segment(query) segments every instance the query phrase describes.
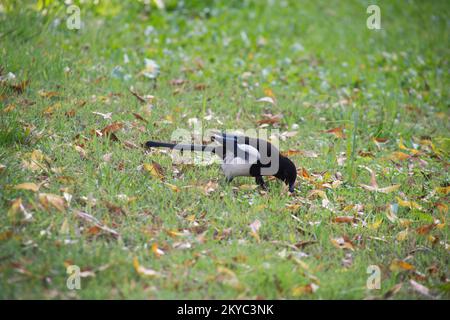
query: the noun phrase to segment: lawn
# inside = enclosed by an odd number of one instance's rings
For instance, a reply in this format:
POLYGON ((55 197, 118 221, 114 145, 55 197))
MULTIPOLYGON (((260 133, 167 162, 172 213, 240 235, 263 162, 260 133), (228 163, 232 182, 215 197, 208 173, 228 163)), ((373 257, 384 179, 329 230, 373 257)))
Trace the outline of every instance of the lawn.
POLYGON ((81 29, 68 29, 66 6, 50 1, 0 1, 0 299, 343 299, 450 299, 448 219, 449 182, 449 1, 164 1, 165 8, 158 8, 155 1, 103 1, 79 5, 81 29), (207 130, 246 130, 266 128, 299 169, 295 194, 290 195, 280 181, 270 180, 265 192, 250 178, 238 178, 227 184, 218 164, 174 163, 169 150, 142 148, 146 140, 173 141, 175 129, 186 129, 198 140, 209 141, 207 130), (367 7, 375 2, 381 8, 381 30, 367 29, 367 7), (70 290, 74 275, 80 275, 80 289, 70 290))

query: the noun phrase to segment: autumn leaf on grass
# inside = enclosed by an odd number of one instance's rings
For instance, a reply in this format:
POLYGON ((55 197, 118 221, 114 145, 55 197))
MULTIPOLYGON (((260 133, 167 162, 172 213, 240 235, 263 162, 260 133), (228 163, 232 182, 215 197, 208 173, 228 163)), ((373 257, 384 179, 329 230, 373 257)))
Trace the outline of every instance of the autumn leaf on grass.
POLYGON ((387 187, 380 188, 376 180, 375 172, 371 169, 367 167, 362 167, 369 171, 371 175, 371 183, 370 185, 360 184, 361 187, 369 191, 384 193, 386 194, 397 190, 401 187, 399 184, 392 185, 387 187))
POLYGON ((180 188, 178 186, 168 183, 164 183, 165 185, 169 187, 172 191, 176 192, 180 192, 180 188))
POLYGON ((161 256, 165 254, 165 252, 159 248, 157 243, 153 243, 151 247, 151 249, 154 255, 159 258, 161 256))
POLYGON ((408 229, 404 229, 406 230, 401 231, 396 235, 396 239, 399 241, 404 241, 408 239, 409 234, 409 230, 408 229))
POLYGON ((257 124, 261 125, 262 124, 276 124, 280 122, 283 116, 280 114, 273 115, 269 113, 270 114, 264 114, 262 115, 262 119, 257 121, 257 124))
POLYGON ((409 159, 411 157, 410 155, 400 151, 395 151, 397 152, 393 152, 389 157, 390 160, 397 161, 403 161, 409 159))
POLYGON ((113 122, 113 123, 105 127, 101 130, 101 133, 104 135, 112 134, 122 129, 124 125, 123 123, 119 122, 113 122))
POLYGON ((23 207, 21 198, 18 198, 13 201, 11 206, 7 213, 9 220, 14 223, 15 222, 17 221, 17 214, 23 207))
POLYGON ((355 222, 355 217, 351 216, 337 216, 339 217, 334 217, 332 221, 335 223, 347 223, 351 224, 351 223, 355 222))
POLYGON ((404 145, 402 137, 399 141, 398 145, 401 150, 404 150, 409 152, 413 154, 413 155, 417 155, 420 154, 420 151, 415 149, 408 148, 404 145))
POLYGON ((398 197, 396 197, 397 201, 398 201, 398 205, 402 207, 407 207, 411 209, 416 209, 420 211, 423 211, 423 208, 417 203, 413 201, 410 201, 404 200, 398 197))
POLYGON ((135 118, 146 123, 148 123, 148 122, 147 120, 137 113, 132 113, 135 118))
POLYGON ((435 190, 438 194, 447 195, 450 191, 450 186, 446 186, 444 187, 436 187, 435 190))
POLYGON ((348 237, 344 236, 336 238, 334 238, 330 239, 331 243, 337 248, 341 249, 345 249, 354 250, 354 247, 352 243, 348 237))
POLYGON ((39 90, 38 93, 40 97, 41 95, 41 97, 49 99, 50 98, 59 96, 59 93, 55 91, 49 91, 43 90, 39 90))
POLYGON ((313 283, 310 283, 310 284, 303 286, 298 286, 293 288, 292 290, 292 294, 294 297, 298 297, 302 296, 306 294, 311 294, 316 292, 319 288, 319 286, 313 283))
POLYGON ((153 161, 151 162, 153 163, 144 163, 142 167, 154 177, 161 180, 164 179, 164 173, 162 168, 157 162, 153 161))
POLYGON ((432 224, 427 224, 419 227, 414 231, 420 235, 426 235, 432 230, 436 227, 436 224, 434 223, 430 223, 432 224))
POLYGON ((243 290, 244 288, 242 284, 240 283, 238 278, 234 272, 230 269, 222 266, 218 266, 220 267, 217 267, 217 274, 216 281, 217 281, 224 284, 229 286, 237 290, 243 290))
POLYGON ((15 186, 14 185, 14 189, 19 190, 27 190, 31 191, 36 192, 39 190, 39 186, 37 184, 29 182, 25 182, 27 183, 22 183, 15 186))
POLYGON ((40 193, 39 196, 39 200, 42 205, 48 210, 50 206, 51 206, 62 212, 64 212, 67 206, 65 199, 63 197, 53 194, 44 193, 40 193))
POLYGON ((249 226, 251 231, 250 234, 258 241, 256 242, 260 242, 260 238, 258 232, 261 226, 261 222, 257 219, 256 220, 252 222, 249 226))
POLYGON ((43 110, 43 114, 49 116, 53 115, 53 113, 61 108, 61 103, 57 102, 59 103, 54 103, 53 105, 49 106, 45 109, 43 110))
POLYGON ((149 269, 144 267, 140 265, 137 257, 134 257, 133 260, 133 266, 136 272, 140 275, 146 277, 150 277, 152 278, 157 277, 161 277, 161 273, 152 269, 149 269))
POLYGON ((337 127, 335 128, 334 128, 324 131, 324 133, 327 133, 335 135, 336 138, 345 139, 346 137, 346 136, 343 130, 345 128, 341 127, 337 127))
POLYGON ((415 269, 416 268, 412 265, 402 260, 396 259, 394 259, 391 263, 389 268, 390 268, 391 271, 410 271, 415 269))
POLYGON ((304 153, 302 151, 293 149, 288 149, 287 151, 281 152, 282 155, 286 157, 290 157, 294 155, 300 154, 304 153))
POLYGON ((273 105, 275 105, 275 101, 274 98, 267 96, 265 97, 264 97, 257 99, 257 102, 265 102, 269 103, 273 105))

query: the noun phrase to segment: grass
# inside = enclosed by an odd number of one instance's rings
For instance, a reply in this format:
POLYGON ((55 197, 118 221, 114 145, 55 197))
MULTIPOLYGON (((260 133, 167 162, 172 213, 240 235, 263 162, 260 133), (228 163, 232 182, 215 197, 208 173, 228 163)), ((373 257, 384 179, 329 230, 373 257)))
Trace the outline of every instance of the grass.
POLYGON ((132 2, 111 1, 81 6, 82 30, 67 30, 65 9, 52 4, 44 13, 33 5, 13 6, 14 2, 4 2, 0 20, 0 44, 2 75, 13 72, 17 79, 4 81, 0 87, 0 271, 0 297, 18 299, 223 299, 252 298, 280 299, 449 298, 448 206, 449 96, 448 58, 449 52, 448 1, 375 1, 381 8, 382 31, 366 29, 368 1, 208 1, 187 1, 183 7, 169 0, 165 11, 132 2), (282 151, 293 150, 291 158, 304 173, 299 176, 296 195, 290 197, 279 182, 270 181, 268 193, 252 188, 253 179, 240 178, 227 185, 217 166, 175 165, 167 153, 143 150, 139 145, 149 139, 169 141, 177 128, 189 129, 189 118, 201 119, 204 129, 256 129, 263 113, 282 114, 284 118, 268 128, 297 134, 279 143, 282 151), (80 290, 68 290, 66 266, 77 265, 83 271, 80 290), (381 290, 369 290, 366 286, 369 265, 378 265, 381 271, 381 290), (157 62, 161 70, 156 82, 140 75, 146 57, 157 62), (370 175, 364 166, 373 170, 380 188, 400 184, 399 188, 385 194, 364 189, 361 184, 370 185, 370 175), (86 212, 120 234, 118 238, 79 218, 76 211, 86 212), (92 133, 118 121, 125 126, 115 133, 119 142, 92 133), (164 171, 163 181, 142 169, 143 163, 159 163, 164 171), (70 203, 57 197, 62 210, 44 202, 45 194, 64 195, 71 195, 70 203), (131 86, 141 95, 154 95, 151 108, 129 92, 131 86), (37 192, 14 188, 25 181, 40 185, 37 192), (146 277, 135 263, 157 272, 157 276, 146 277), (276 104, 256 102, 261 96, 274 96, 276 104), (353 223, 336 223, 336 217, 353 216, 353 223), (249 225, 258 219, 262 226, 252 235, 249 225), (347 248, 338 248, 333 239, 346 238, 347 248), (23 92, 10 86, 28 80, 23 92), (113 113, 109 120, 92 112, 113 113), (182 85, 173 85, 173 79, 183 79, 182 85), (134 118, 133 113, 141 115, 147 122, 134 118), (138 147, 127 147, 125 141, 133 142, 138 147), (24 211, 33 217, 26 220, 24 211))

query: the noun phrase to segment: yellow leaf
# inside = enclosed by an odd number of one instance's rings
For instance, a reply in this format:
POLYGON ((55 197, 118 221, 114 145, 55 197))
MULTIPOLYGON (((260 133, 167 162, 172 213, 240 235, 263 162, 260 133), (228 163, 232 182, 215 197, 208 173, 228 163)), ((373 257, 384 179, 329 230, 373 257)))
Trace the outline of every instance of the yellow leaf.
POLYGON ((303 286, 294 287, 292 290, 292 294, 294 297, 298 297, 302 296, 306 294, 310 294, 316 292, 319 287, 319 286, 313 283, 303 286))
POLYGON ((383 220, 384 219, 380 218, 373 223, 368 226, 369 229, 376 230, 381 226, 383 220))
POLYGON ((61 226, 60 231, 61 234, 69 234, 70 230, 70 226, 67 218, 65 218, 61 226))
POLYGON ((139 275, 147 277, 158 277, 162 275, 159 272, 152 269, 149 269, 144 267, 140 265, 137 257, 134 257, 133 260, 133 265, 135 270, 139 275))
POLYGON ((408 229, 406 229, 402 231, 397 234, 396 239, 399 241, 405 241, 408 237, 409 233, 408 229))
POLYGON ((18 198, 13 201, 11 206, 7 214, 11 222, 16 222, 17 214, 22 208, 22 202, 21 198, 18 198))
POLYGON ((22 183, 15 186, 14 189, 21 190, 29 190, 35 192, 37 192, 39 190, 39 186, 34 183, 26 182, 27 183, 22 183))
POLYGON ((407 207, 411 209, 416 209, 421 211, 423 210, 421 206, 417 203, 413 201, 407 201, 400 199, 402 198, 396 197, 397 201, 398 201, 398 205, 402 207, 407 207))
POLYGON ((437 187, 436 186, 435 191, 440 194, 447 195, 450 191, 450 186, 445 186, 447 187, 437 187))
POLYGON ((153 161, 152 162, 151 164, 147 163, 144 163, 143 165, 144 169, 148 172, 154 177, 160 179, 161 181, 164 177, 161 166, 157 163, 153 161))
POLYGON ((3 112, 7 113, 12 111, 17 107, 13 104, 10 104, 6 106, 3 110, 3 112))
POLYGON ((175 192, 179 192, 180 190, 181 189, 177 186, 169 183, 165 183, 165 185, 167 185, 171 190, 175 192))
POLYGON ((407 154, 399 151, 395 152, 393 152, 390 157, 391 160, 403 161, 409 159, 410 157, 411 156, 407 154))

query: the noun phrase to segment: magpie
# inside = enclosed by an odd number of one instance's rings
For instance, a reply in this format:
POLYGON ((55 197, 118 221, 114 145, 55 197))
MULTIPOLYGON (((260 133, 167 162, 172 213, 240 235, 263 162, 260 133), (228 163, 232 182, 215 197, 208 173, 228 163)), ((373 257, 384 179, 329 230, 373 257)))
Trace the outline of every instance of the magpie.
POLYGON ((266 190, 266 187, 263 176, 274 176, 288 185, 290 192, 294 192, 294 188, 297 172, 295 165, 290 159, 280 154, 277 148, 265 140, 251 137, 223 133, 219 134, 215 134, 210 138, 218 144, 201 145, 197 144, 180 144, 152 141, 147 141, 145 147, 164 147, 181 151, 195 151, 210 152, 219 156, 222 160, 221 167, 228 182, 231 182, 236 176, 249 176, 254 177, 257 184, 266 190))

